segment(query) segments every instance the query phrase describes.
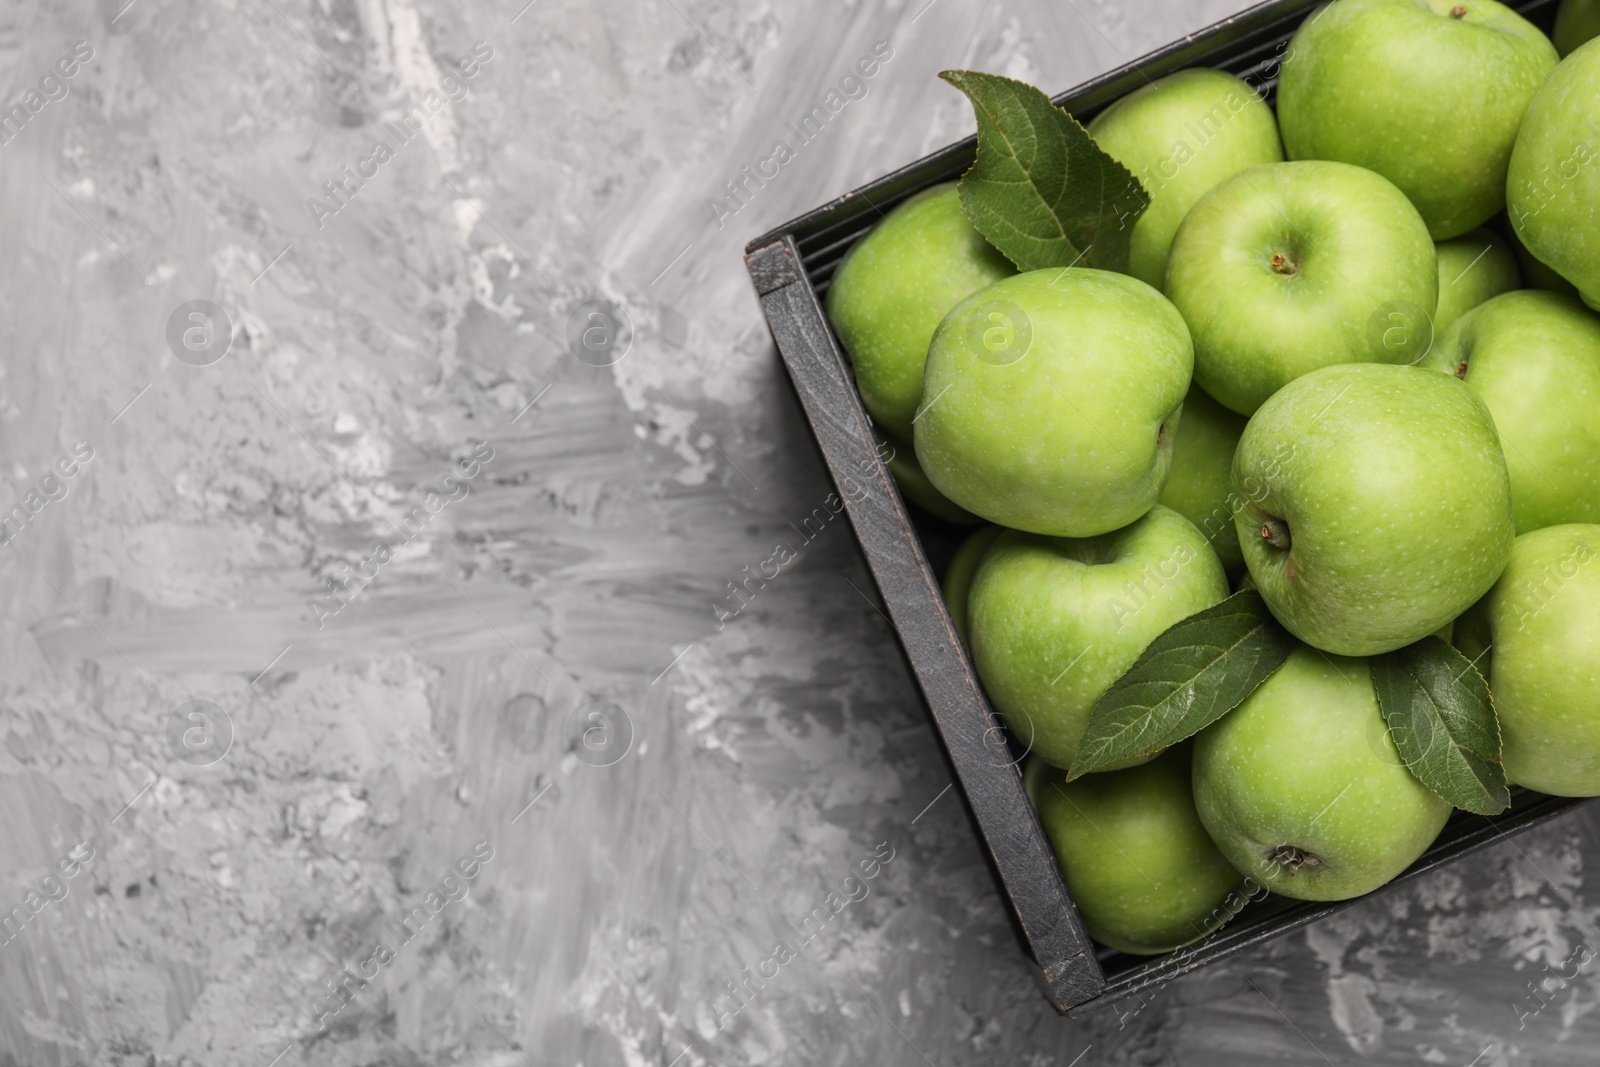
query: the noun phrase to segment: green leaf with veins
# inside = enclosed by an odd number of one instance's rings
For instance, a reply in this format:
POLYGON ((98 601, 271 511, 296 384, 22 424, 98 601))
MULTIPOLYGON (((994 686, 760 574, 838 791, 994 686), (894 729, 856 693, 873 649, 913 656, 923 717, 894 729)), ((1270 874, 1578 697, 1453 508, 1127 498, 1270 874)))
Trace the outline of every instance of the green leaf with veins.
POLYGON ((1298 643, 1274 621, 1257 589, 1246 589, 1173 625, 1157 637, 1095 706, 1068 775, 1070 779, 1126 759, 1149 755, 1189 737, 1239 705, 1286 660, 1298 643))
POLYGON ((960 181, 959 194, 964 211, 986 239, 1024 271, 1079 265, 1117 271, 1126 270, 1133 225, 1148 205, 1149 197, 1134 175, 1098 146, 1084 127, 1038 89, 1016 80, 980 72, 951 70, 939 75, 969 97, 977 117, 978 143, 975 162, 960 181))
POLYGON ((1501 737, 1488 685, 1471 661, 1440 638, 1431 635, 1414 644, 1371 659, 1372 682, 1388 731, 1407 767, 1431 790, 1455 807, 1483 815, 1502 813, 1511 803, 1501 761, 1501 737))

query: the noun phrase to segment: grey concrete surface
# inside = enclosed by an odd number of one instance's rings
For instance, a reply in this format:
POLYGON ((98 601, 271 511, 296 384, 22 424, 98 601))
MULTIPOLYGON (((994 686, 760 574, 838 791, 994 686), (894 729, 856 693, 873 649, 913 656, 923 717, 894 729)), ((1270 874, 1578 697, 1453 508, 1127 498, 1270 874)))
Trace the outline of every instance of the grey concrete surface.
POLYGON ((933 75, 957 65, 1007 73, 1058 91, 1231 12, 1230 1, 912 0, 899 4, 810 0, 497 0, 457 5, 431 0, 13 0, 0 9, 0 87, 28 120, 0 143, 1 509, 19 504, 0 550, 0 911, 0 1065, 644 1067, 762 1064, 1592 1064, 1599 1058, 1592 863, 1598 816, 1574 817, 1127 1006, 1074 1023, 1056 1018, 1032 986, 848 527, 832 523, 737 616, 718 625, 714 604, 830 492, 764 331, 738 255, 747 237, 969 131, 967 105, 933 75), (865 88, 746 205, 717 199, 878 43, 891 54, 865 88), (568 345, 593 299, 624 308, 632 325, 623 359, 592 367, 568 345), (797 946, 737 1015, 723 995, 783 939, 797 946), (833 916, 801 946, 793 928, 820 906, 833 916))

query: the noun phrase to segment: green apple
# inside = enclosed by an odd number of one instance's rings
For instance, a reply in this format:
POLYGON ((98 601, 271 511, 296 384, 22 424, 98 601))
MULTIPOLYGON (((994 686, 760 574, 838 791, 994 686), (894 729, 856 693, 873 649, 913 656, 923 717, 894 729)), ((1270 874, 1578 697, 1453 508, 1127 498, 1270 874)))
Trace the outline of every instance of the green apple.
POLYGON ((1433 335, 1436 340, 1464 313, 1493 297, 1520 287, 1521 279, 1516 256, 1509 242, 1490 230, 1480 229, 1461 237, 1436 243, 1439 283, 1438 307, 1433 317, 1433 335))
POLYGON ((1164 281, 1169 246, 1178 227, 1194 203, 1211 188, 1246 167, 1284 159, 1272 110, 1240 78, 1216 69, 1189 69, 1158 79, 1119 99, 1093 119, 1087 129, 1101 148, 1136 175, 1151 200, 1133 227, 1127 273, 1159 289, 1164 281))
POLYGON ((1571 524, 1548 527, 1517 537, 1507 569, 1475 614, 1476 626, 1462 643, 1484 644, 1492 650, 1483 662, 1501 727, 1503 768, 1511 781, 1533 790, 1560 796, 1600 796, 1600 561, 1600 525, 1571 524))
POLYGON ((1247 565, 1274 616, 1296 636, 1319 649, 1343 655, 1372 655, 1402 647, 1440 629, 1486 593, 1504 567, 1515 534, 1509 476, 1489 409, 1465 383, 1422 367, 1359 364, 1325 368, 1300 378, 1272 397, 1249 422, 1235 454, 1234 489, 1248 499, 1236 522, 1247 565))
POLYGON ((1177 311, 1154 288, 1127 276, 1098 270, 1074 268, 1033 271, 999 281, 960 302, 941 323, 928 353, 922 408, 914 419, 916 456, 931 482, 956 504, 999 525, 1054 536, 1087 537, 1125 527, 1157 502, 1169 472, 1172 438, 1194 363, 1189 333, 1177 311))
POLYGON ((1397 188, 1373 172, 1336 162, 1273 163, 1245 170, 1203 196, 1182 223, 1172 245, 1165 290, 1189 326, 1195 346, 1195 379, 1211 396, 1230 409, 1248 415, 1277 390, 1304 373, 1330 364, 1377 361, 1409 364, 1427 348, 1427 319, 1437 307, 1438 283, 1435 248, 1417 211, 1397 188))
POLYGON ((1015 267, 983 238, 962 211, 955 182, 920 192, 895 208, 845 254, 826 296, 827 315, 852 361, 863 403, 873 419, 892 434, 909 440, 923 381, 923 368, 932 336, 945 314, 965 296, 1015 272, 1015 267))
POLYGON ((934 517, 959 525, 975 525, 983 520, 949 501, 928 479, 918 463, 912 445, 874 429, 874 436, 879 445, 880 455, 886 456, 885 462, 896 485, 905 500, 916 505, 934 517))
POLYGON ((1429 847, 1449 817, 1451 806, 1428 789, 1405 766, 1384 725, 1366 660, 1329 656, 1303 645, 1238 707, 1196 736, 1193 759, 1194 800, 1204 827, 1234 867, 1274 892, 1301 900, 1343 900, 1372 891, 1401 873, 1429 847))
POLYGON ((1229 592, 1224 570, 1201 533, 1180 514, 1159 505, 1129 527, 1102 536, 1082 539, 1049 538, 1009 530, 988 549, 972 583, 967 611, 973 660, 987 695, 1013 735, 1032 752, 1056 766, 1067 767, 1075 755, 1094 705, 1158 635, 1175 623, 1226 598, 1229 592))
POLYGON ((1552 40, 1559 54, 1564 57, 1570 54, 1583 44, 1600 36, 1600 0, 1564 0, 1558 12, 1552 35, 1552 40))
POLYGON ((1004 531, 1000 526, 985 525, 968 536, 959 548, 946 569, 941 585, 943 595, 956 632, 963 644, 969 646, 968 609, 970 588, 978 567, 989 548, 1004 531))
POLYGON ((1220 405, 1196 386, 1188 391, 1174 444, 1170 475, 1159 502, 1188 518, 1205 536, 1225 568, 1232 570, 1244 565, 1233 518, 1240 502, 1231 489, 1232 458, 1247 420, 1220 405))
POLYGON ((1590 307, 1600 307, 1600 41, 1591 40, 1563 60, 1534 98, 1515 140, 1507 180, 1508 212, 1519 238, 1531 253, 1575 285, 1590 307))
POLYGON ((1088 934, 1100 943, 1124 953, 1151 954, 1169 951, 1214 932, 1242 908, 1252 892, 1207 834, 1194 808, 1187 745, 1137 767, 1067 781, 1063 771, 1034 759, 1023 775, 1042 827, 1057 858, 1070 895, 1088 934))
POLYGON ((1277 96, 1279 124, 1288 158, 1334 160, 1369 168, 1393 182, 1416 206, 1434 239, 1453 238, 1483 224, 1505 206, 1507 164, 1525 111, 1559 58, 1543 32, 1505 5, 1489 0, 1336 0, 1309 18, 1295 34, 1282 67, 1277 96))
POLYGON ((1504 293, 1470 311, 1442 336, 1421 364, 1460 378, 1485 402, 1494 420, 1509 471, 1516 530, 1520 534, 1546 526, 1577 522, 1600 522, 1600 318, 1573 298, 1539 290, 1504 293))

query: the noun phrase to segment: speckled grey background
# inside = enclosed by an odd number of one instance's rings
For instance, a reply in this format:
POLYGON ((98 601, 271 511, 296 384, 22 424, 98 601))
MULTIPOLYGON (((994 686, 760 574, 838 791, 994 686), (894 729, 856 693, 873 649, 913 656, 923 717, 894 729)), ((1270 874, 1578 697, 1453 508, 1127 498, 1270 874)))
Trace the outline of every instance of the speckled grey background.
POLYGON ((738 253, 749 236, 969 131, 967 105, 933 75, 955 65, 1005 72, 1058 91, 1229 13, 1231 2, 684 0, 535 0, 454 5, 431 0, 14 0, 0 8, 0 91, 15 116, 0 145, 1 463, 8 520, 0 550, 0 920, 0 1065, 408 1065, 1003 1064, 1594 1064, 1600 1039, 1591 866, 1600 812, 1574 817, 1113 1012, 1066 1023, 1032 985, 845 521, 835 522, 734 618, 718 626, 713 604, 830 492, 760 320, 738 253), (880 42, 893 54, 842 113, 743 203, 725 188, 880 42), (606 367, 574 358, 589 300, 625 312, 606 367), (771 958, 779 938, 798 948, 735 1016, 725 987, 771 958), (840 905, 802 948, 795 926, 840 905))

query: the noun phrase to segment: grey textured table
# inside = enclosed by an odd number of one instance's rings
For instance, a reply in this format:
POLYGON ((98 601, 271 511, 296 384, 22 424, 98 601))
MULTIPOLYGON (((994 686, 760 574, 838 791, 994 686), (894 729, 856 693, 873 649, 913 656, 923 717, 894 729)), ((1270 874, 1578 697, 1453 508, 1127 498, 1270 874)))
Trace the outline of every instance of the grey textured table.
POLYGON ((1139 1064, 1595 1063, 1595 909, 1585 903, 1597 816, 1576 816, 1113 1012, 1065 1023, 1035 992, 844 519, 799 533, 830 492, 763 328, 738 253, 747 237, 970 130, 968 106, 933 75, 958 65, 1005 72, 1057 91, 1229 13, 1229 3, 871 3, 559 0, 454 6, 429 0, 73 0, 6 7, 0 28, 5 336, 0 425, 7 512, 0 561, 0 1065, 267 1065, 1139 1064), (594 300, 627 314, 604 359, 579 360, 594 300), (729 592, 783 543, 797 555, 744 603, 729 592), (790 128, 834 88, 844 100, 819 131, 790 128), (876 45, 883 62, 870 80, 841 82, 876 45))

